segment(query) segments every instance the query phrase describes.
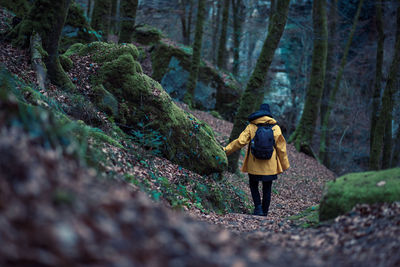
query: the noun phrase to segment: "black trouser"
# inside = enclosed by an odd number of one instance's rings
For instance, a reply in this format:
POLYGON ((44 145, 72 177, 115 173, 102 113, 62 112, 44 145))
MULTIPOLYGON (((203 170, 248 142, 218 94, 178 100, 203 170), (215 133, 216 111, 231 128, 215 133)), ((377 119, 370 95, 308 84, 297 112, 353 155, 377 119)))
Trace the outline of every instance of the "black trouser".
POLYGON ((263 186, 262 190, 263 194, 262 198, 262 202, 261 204, 260 194, 258 188, 259 181, 251 179, 249 179, 250 188, 252 197, 253 198, 254 206, 256 207, 262 204, 262 208, 265 216, 266 215, 267 215, 269 208, 271 200, 271 195, 272 181, 262 182, 263 186))

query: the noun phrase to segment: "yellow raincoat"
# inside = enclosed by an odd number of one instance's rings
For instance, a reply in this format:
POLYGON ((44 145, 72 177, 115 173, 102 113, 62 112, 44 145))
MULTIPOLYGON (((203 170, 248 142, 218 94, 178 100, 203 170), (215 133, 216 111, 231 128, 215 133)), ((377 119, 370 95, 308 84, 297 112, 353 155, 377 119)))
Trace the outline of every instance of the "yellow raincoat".
MULTIPOLYGON (((273 175, 281 173, 290 167, 287 155, 286 148, 286 142, 278 125, 275 125, 272 129, 274 133, 275 144, 275 148, 273 153, 271 159, 265 160, 256 159, 252 154, 247 151, 242 168, 242 172, 246 172, 250 174, 257 175, 273 175)), ((254 138, 257 128, 256 124, 268 123, 269 124, 276 124, 276 121, 272 118, 267 116, 263 116, 252 121, 240 135, 237 139, 233 141, 224 148, 225 151, 228 156, 246 145, 254 138)))

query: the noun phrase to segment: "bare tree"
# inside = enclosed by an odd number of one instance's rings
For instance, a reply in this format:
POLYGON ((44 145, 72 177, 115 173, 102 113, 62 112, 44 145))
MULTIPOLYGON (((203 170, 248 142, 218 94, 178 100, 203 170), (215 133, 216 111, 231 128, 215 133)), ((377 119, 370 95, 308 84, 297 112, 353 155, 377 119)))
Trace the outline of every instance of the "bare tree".
POLYGON ((91 24, 92 28, 99 32, 102 36, 104 40, 107 40, 108 35, 110 27, 111 15, 112 5, 112 1, 110 0, 95 0, 93 11, 93 14, 91 20, 91 24))
POLYGON ((314 39, 314 47, 313 51, 311 75, 306 97, 306 101, 304 107, 301 119, 295 131, 290 137, 289 142, 293 142, 297 150, 312 156, 316 156, 312 150, 311 145, 314 132, 324 85, 328 43, 328 35, 326 9, 326 0, 315 0, 313 3, 313 17, 314 39))
POLYGON ((320 147, 319 154, 322 159, 327 158, 326 149, 326 141, 329 137, 329 125, 330 115, 334 104, 336 99, 336 95, 340 87, 341 82, 343 75, 345 66, 347 62, 347 59, 350 48, 357 26, 362 6, 363 6, 364 0, 360 0, 358 6, 357 11, 354 17, 352 28, 347 41, 346 45, 341 61, 336 79, 335 84, 330 93, 329 98, 324 116, 322 121, 321 128, 322 131, 320 141, 320 147))
POLYGON ((193 53, 192 57, 190 73, 189 78, 187 84, 187 91, 184 97, 184 102, 190 106, 194 106, 194 91, 196 87, 197 83, 199 69, 201 58, 201 52, 203 33, 203 29, 205 13, 205 0, 198 0, 198 11, 197 16, 196 27, 195 38, 193 46, 193 53))
POLYGON ((240 46, 242 31, 242 24, 244 20, 245 11, 245 7, 242 2, 242 0, 232 0, 233 20, 233 45, 234 43, 233 50, 234 57, 232 73, 236 76, 238 76, 239 72, 240 56, 240 46))
POLYGON ((382 99, 381 108, 376 123, 376 127, 374 133, 374 137, 371 151, 370 152, 370 157, 369 166, 371 170, 375 170, 379 169, 379 164, 382 152, 382 148, 384 140, 385 130, 389 120, 391 121, 392 114, 393 108, 393 96, 396 92, 397 88, 396 84, 399 73, 400 67, 399 68, 400 62, 400 0, 397 0, 398 7, 397 10, 397 20, 396 37, 396 41, 394 49, 394 54, 391 65, 386 85, 382 99))
MULTIPOLYGON (((277 48, 284 30, 286 23, 289 8, 290 0, 280 0, 277 4, 277 10, 272 17, 271 23, 274 24, 269 29, 268 34, 259 57, 255 68, 248 82, 244 93, 241 98, 240 105, 236 116, 235 116, 233 128, 230 137, 230 141, 236 139, 246 126, 247 116, 257 108, 262 103, 264 96, 264 86, 267 74, 277 48)), ((229 163, 229 171, 234 172, 237 170, 239 155, 239 150, 228 157, 229 163)))
POLYGON ((138 4, 138 0, 122 0, 122 6, 121 11, 122 9, 121 28, 119 38, 119 42, 122 43, 130 43, 132 40, 132 36, 134 32, 134 30, 136 15, 138 4))
POLYGON ((224 69, 226 66, 226 47, 227 37, 229 12, 230 0, 224 0, 223 11, 223 13, 221 25, 221 34, 220 34, 218 51, 217 60, 217 66, 220 68, 224 69))

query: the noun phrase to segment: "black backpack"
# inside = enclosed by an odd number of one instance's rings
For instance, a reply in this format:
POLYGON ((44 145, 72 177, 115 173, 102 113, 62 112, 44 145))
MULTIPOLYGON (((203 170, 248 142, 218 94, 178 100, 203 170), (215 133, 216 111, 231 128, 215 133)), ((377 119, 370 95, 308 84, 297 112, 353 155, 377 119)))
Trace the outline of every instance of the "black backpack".
POLYGON ((275 144, 274 136, 272 128, 273 127, 277 124, 257 124, 257 130, 253 139, 251 140, 250 147, 251 152, 255 158, 263 160, 266 160, 271 158, 274 150, 275 144))

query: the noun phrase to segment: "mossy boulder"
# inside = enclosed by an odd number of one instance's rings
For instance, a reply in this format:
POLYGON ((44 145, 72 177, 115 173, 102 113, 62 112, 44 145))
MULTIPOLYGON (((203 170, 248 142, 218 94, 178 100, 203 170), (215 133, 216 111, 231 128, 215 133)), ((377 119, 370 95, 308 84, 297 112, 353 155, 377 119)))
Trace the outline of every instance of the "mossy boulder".
POLYGON ((345 175, 333 181, 327 183, 325 192, 320 205, 320 211, 319 215, 320 221, 331 219, 350 211, 356 204, 368 203, 366 204, 381 203, 389 203, 397 201, 400 201, 400 168, 396 168, 382 171, 376 171, 357 173, 353 173, 345 175))
POLYGON ((85 45, 81 43, 76 43, 72 45, 71 45, 63 55, 69 57, 71 56, 79 53, 79 51, 85 47, 85 45))
MULTIPOLYGON (((204 62, 201 62, 199 72, 198 82, 194 92, 194 104, 196 108, 207 110, 216 110, 226 119, 232 121, 238 107, 242 89, 239 83, 230 75, 217 70, 204 62)), ((186 86, 190 71, 191 57, 191 50, 183 46, 175 46, 160 42, 151 50, 152 56, 151 55, 153 69, 152 78, 160 82, 164 89, 175 99, 182 101, 186 91, 186 86)))
POLYGON ((84 44, 78 43, 71 46, 65 53, 65 55, 70 56, 76 54, 81 56, 90 54, 93 60, 98 63, 102 63, 110 61, 117 59, 120 55, 129 54, 136 60, 139 56, 139 52, 135 45, 129 44, 120 44, 100 42, 93 42, 89 44, 84 44))
POLYGON ((161 31, 156 28, 153 27, 148 25, 142 25, 137 27, 136 27, 134 32, 133 35, 133 39, 134 41, 144 45, 148 45, 159 42, 163 37, 163 35, 161 31))
POLYGON ((112 52, 113 56, 105 56, 104 47, 113 45, 95 43, 79 49, 79 54, 86 52, 102 65, 95 76, 91 79, 94 86, 102 86, 116 98, 119 103, 118 115, 115 120, 127 126, 125 130, 129 133, 133 129, 139 129, 146 125, 147 129, 157 133, 162 136, 163 143, 161 149, 164 156, 174 162, 184 167, 195 171, 201 174, 208 174, 216 172, 221 172, 227 167, 227 159, 225 153, 216 141, 211 128, 188 113, 179 108, 175 104, 159 83, 143 73, 140 65, 135 59, 137 55, 137 49, 127 49, 135 46, 129 45, 121 45, 112 52))
POLYGON ((106 113, 106 114, 110 116, 117 117, 119 112, 118 102, 114 95, 109 92, 101 85, 97 85, 93 90, 93 101, 95 105, 96 106, 102 111, 106 113))

